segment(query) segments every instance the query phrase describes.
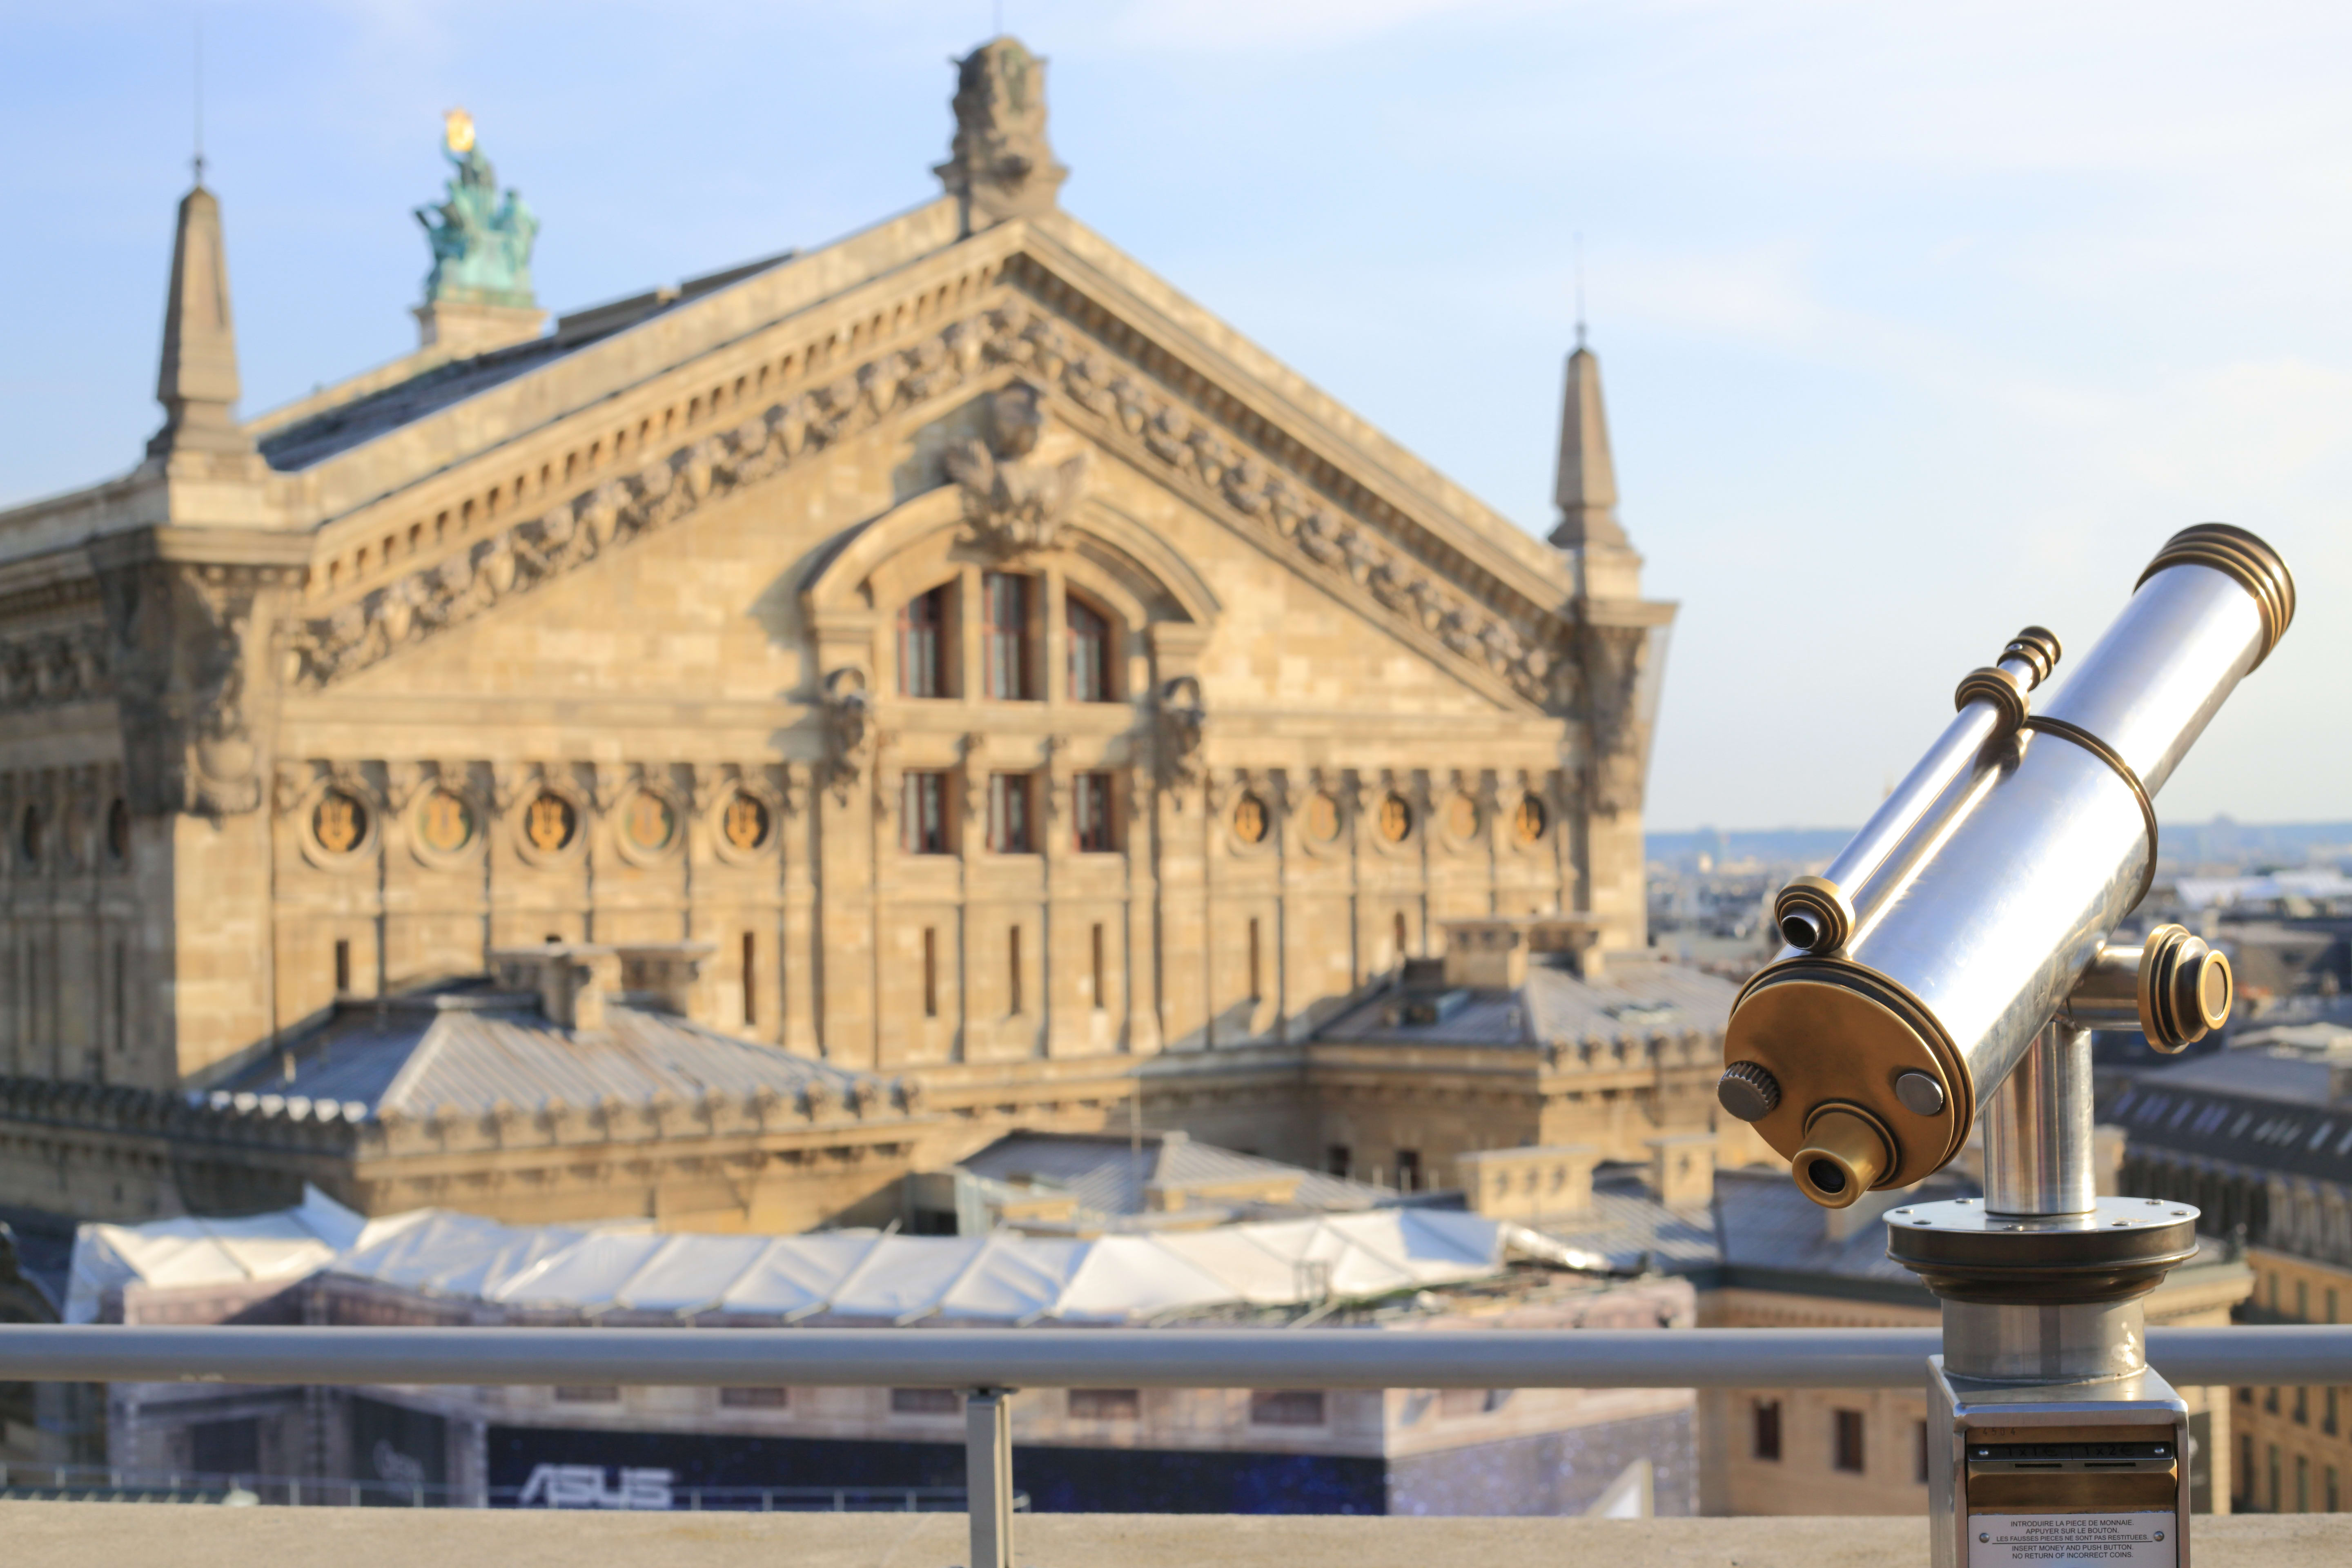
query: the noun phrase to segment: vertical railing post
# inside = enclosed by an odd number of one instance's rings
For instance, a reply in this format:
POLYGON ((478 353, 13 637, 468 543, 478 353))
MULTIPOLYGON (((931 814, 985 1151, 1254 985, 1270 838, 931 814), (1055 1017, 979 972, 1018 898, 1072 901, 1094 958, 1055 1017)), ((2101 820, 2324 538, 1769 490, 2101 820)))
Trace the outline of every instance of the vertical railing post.
POLYGON ((970 1568, 1013 1568, 1012 1521, 1013 1499, 1009 1405, 1012 1390, 983 1386, 971 1391, 966 1403, 967 1452, 967 1495, 971 1541, 970 1568))

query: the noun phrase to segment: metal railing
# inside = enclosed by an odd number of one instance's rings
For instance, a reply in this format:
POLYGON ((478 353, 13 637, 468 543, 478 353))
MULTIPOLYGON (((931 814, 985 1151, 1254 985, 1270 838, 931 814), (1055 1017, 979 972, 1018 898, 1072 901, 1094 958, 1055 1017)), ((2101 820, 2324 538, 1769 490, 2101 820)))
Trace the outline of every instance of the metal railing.
MULTIPOLYGON (((249 1471, 220 1472, 142 1470, 95 1465, 27 1463, 0 1463, 0 1500, 109 1500, 201 1503, 247 1502, 290 1506, 558 1508, 567 1505, 534 1496, 528 1486, 467 1487, 426 1480, 394 1481, 368 1478, 272 1475, 249 1471)), ((840 1487, 676 1484, 663 1488, 670 1500, 655 1505, 683 1511, 965 1512, 969 1496, 962 1487, 856 1485, 840 1487)), ((1015 1492, 1013 1511, 1026 1511, 1028 1498, 1015 1492)))
MULTIPOLYGON (((1013 1511, 1009 1396, 1017 1387, 1482 1388, 1849 1388, 1919 1386, 1942 1342, 1938 1330, 1485 1331, 1403 1332, 1350 1330, 586 1329, 0 1325, 0 1381, 189 1382, 252 1384, 700 1385, 931 1386, 964 1389, 971 1568, 1011 1568, 1013 1511)), ((2352 1384, 2352 1326, 2295 1326, 2151 1329, 2149 1363, 2178 1386, 2352 1384)))

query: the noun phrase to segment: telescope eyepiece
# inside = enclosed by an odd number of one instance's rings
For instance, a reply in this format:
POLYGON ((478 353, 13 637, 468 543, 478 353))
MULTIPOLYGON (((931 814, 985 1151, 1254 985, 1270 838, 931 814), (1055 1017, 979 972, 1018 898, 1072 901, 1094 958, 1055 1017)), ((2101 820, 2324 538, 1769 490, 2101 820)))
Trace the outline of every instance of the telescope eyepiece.
POLYGON ((1808 1124, 1804 1143, 1791 1158, 1792 1172, 1801 1188, 1813 1202, 1829 1208, 1849 1207, 1879 1181, 1893 1163, 1893 1143, 1871 1113, 1855 1106, 1831 1103, 1816 1110, 1808 1124))
POLYGON ((1848 895, 1837 883, 1821 876, 1801 875, 1783 887, 1775 897, 1773 913, 1776 928, 1788 945, 1805 952, 1831 952, 1842 947, 1852 934, 1855 921, 1854 908, 1848 895))

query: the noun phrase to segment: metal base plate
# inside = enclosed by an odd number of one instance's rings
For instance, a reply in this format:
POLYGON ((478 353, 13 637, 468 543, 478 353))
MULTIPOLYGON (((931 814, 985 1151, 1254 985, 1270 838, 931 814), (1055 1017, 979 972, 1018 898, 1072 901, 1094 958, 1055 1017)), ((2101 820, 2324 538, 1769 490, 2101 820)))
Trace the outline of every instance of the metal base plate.
POLYGON ((2193 1205, 2154 1199, 2101 1196, 2089 1215, 2023 1217, 1989 1212, 1980 1198, 1906 1205, 1888 1212, 1888 1257, 1918 1273, 1936 1294, 1951 1300, 1998 1304, 2105 1301, 2141 1295, 2197 1251, 2195 1226, 2200 1212, 2193 1205))

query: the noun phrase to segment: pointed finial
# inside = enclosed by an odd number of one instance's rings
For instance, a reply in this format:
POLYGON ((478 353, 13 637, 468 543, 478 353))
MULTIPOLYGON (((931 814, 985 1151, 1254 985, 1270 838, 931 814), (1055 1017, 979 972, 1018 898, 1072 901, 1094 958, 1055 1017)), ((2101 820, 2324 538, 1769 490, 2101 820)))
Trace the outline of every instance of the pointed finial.
POLYGON ((1548 541, 1559 549, 1580 550, 1591 546, 1626 548, 1630 543, 1616 516, 1617 494, 1597 356, 1584 344, 1580 321, 1577 346, 1567 361, 1555 494, 1561 516, 1548 541))
POLYGON ((236 422, 230 410, 241 394, 219 203, 213 194, 198 184, 179 204, 156 396, 166 411, 166 423, 149 443, 149 456, 165 458, 181 451, 239 454, 253 452, 254 441, 236 422))

